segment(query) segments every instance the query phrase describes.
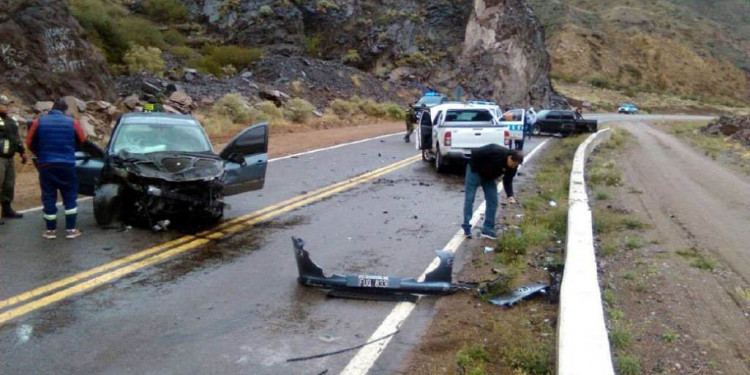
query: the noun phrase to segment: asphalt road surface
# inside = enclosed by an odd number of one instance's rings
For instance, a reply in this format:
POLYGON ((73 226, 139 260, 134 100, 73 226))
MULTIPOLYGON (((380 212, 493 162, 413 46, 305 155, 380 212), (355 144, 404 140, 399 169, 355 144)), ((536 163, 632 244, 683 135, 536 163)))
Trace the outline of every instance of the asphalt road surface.
MULTIPOLYGON (((79 226, 86 233, 81 239, 48 241, 40 237, 43 224, 40 211, 28 213, 23 220, 9 222, 0 228, 0 364, 3 374, 301 374, 340 373, 357 351, 298 362, 286 362, 292 358, 310 356, 360 345, 369 338, 396 303, 333 299, 327 298, 323 292, 299 286, 290 236, 305 238, 313 259, 328 272, 419 276, 460 227, 464 183, 460 172, 439 176, 431 165, 420 160, 412 144, 404 144, 398 135, 271 162, 264 190, 230 198, 226 222, 216 229, 192 237, 173 232, 155 234, 146 229, 106 230, 95 227, 90 201, 81 203, 79 226)), ((369 373, 393 373, 432 317, 433 298, 423 298, 369 373)), ((651 120, 657 117, 599 116, 600 120, 651 120)), ((547 138, 541 137, 526 143, 527 152, 547 138)), ((469 240, 462 248, 485 245, 481 240, 469 240)), ((457 267, 466 251, 458 250, 457 267)), ((518 185, 530 176, 517 177, 518 185)))

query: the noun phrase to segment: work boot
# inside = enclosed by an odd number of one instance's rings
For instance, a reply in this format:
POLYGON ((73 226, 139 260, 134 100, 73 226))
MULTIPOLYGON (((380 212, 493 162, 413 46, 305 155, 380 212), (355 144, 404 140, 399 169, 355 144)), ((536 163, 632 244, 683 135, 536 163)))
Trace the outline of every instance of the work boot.
POLYGON ((2 205, 2 218, 17 219, 23 218, 23 214, 17 212, 12 209, 10 203, 7 203, 2 205))

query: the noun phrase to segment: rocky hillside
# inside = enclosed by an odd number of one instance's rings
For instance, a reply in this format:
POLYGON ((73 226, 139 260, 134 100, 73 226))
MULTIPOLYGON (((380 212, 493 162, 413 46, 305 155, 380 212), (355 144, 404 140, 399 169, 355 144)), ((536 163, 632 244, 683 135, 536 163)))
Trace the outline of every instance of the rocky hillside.
POLYGON ((750 94, 747 75, 750 69, 750 2, 743 0, 700 1, 696 0, 632 0, 625 2, 609 2, 589 0, 529 0, 546 29, 547 47, 552 57, 552 76, 567 83, 584 81, 599 87, 617 88, 634 93, 641 91, 670 93, 705 101, 718 101, 741 104, 750 103, 750 94))
POLYGON ((256 1, 242 2, 227 0, 181 0, 186 5, 194 19, 211 25, 209 31, 232 43, 261 47, 272 53, 304 55, 343 62, 395 83, 416 83, 422 86, 432 86, 448 92, 460 87, 472 97, 492 99, 506 104, 549 103, 552 92, 548 74, 549 61, 539 23, 525 0, 413 0, 409 1, 335 0, 256 1))
POLYGON ((114 99, 114 89, 104 59, 101 54, 82 37, 83 30, 75 19, 66 3, 59 0, 5 0, 0 3, 0 85, 10 88, 17 95, 29 101, 72 94, 88 99, 114 99))

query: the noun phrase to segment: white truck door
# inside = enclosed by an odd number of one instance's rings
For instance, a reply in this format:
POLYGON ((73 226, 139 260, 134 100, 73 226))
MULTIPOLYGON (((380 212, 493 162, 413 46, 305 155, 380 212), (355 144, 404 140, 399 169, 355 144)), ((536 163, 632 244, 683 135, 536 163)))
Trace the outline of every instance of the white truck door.
POLYGON ((506 126, 510 132, 510 136, 511 140, 523 140, 523 129, 525 118, 525 109, 515 109, 504 113, 500 119, 501 125, 506 126))

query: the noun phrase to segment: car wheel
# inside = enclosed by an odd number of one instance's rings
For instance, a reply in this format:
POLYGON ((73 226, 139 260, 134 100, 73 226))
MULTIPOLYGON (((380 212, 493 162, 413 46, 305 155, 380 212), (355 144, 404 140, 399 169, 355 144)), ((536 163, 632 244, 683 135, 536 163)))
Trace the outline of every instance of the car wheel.
POLYGON ((441 173, 445 172, 446 167, 442 156, 440 152, 439 144, 436 148, 435 161, 435 166, 437 173, 441 173))
POLYGON ((540 125, 536 124, 532 127, 532 135, 537 136, 541 134, 541 129, 540 125))
POLYGON ((118 184, 105 184, 98 187, 95 192, 93 202, 94 215, 96 221, 99 226, 109 226, 120 219, 123 206, 121 191, 121 186, 118 184))
POLYGON ((428 150, 421 150, 422 161, 423 160, 425 162, 429 162, 430 160, 428 152, 428 150))

